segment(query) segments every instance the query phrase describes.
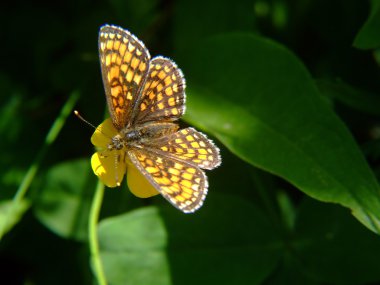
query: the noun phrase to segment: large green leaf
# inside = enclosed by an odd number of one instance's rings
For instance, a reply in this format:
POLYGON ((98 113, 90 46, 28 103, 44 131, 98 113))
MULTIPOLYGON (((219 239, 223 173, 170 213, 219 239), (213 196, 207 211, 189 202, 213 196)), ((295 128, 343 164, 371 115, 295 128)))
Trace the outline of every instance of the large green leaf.
POLYGON ((172 284, 260 284, 273 270, 277 263, 282 246, 278 235, 266 217, 251 203, 239 198, 214 193, 208 200, 206 206, 193 215, 180 214, 176 209, 165 207, 159 211, 155 208, 147 207, 126 214, 103 220, 99 227, 99 236, 101 255, 108 281, 114 285, 143 284, 147 285, 172 284))
POLYGON ((232 34, 213 38, 200 44, 183 61, 183 67, 187 74, 188 86, 188 114, 184 119, 212 133, 234 153, 249 163, 282 177, 310 196, 322 201, 338 203, 350 208, 355 216, 365 225, 375 232, 380 233, 380 193, 378 184, 351 135, 345 126, 321 97, 311 77, 300 61, 285 48, 271 41, 250 34, 232 34))
POLYGON ((379 34, 380 26, 380 0, 371 0, 371 12, 367 20, 362 27, 356 37, 354 41, 354 46, 361 49, 372 49, 380 47, 380 32, 379 34))

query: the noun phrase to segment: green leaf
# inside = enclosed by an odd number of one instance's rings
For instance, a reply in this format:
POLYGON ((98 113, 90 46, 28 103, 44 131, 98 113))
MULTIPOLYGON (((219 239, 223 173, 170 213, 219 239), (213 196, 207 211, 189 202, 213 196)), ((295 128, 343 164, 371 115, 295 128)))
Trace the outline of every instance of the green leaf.
POLYGON ((278 235, 267 218, 250 203, 242 199, 213 193, 213 197, 209 197, 205 206, 195 214, 187 215, 179 213, 169 205, 159 211, 155 208, 148 207, 133 211, 129 213, 101 221, 99 228, 99 238, 101 254, 107 278, 111 284, 146 284, 184 284, 260 284, 273 270, 277 263, 282 243, 278 241, 278 235))
POLYGON ((15 201, 11 200, 5 200, 0 202, 0 230, 1 236, 2 236, 10 230, 15 225, 19 222, 23 215, 27 210, 30 206, 30 203, 26 200, 15 201))
POLYGON ((169 266, 165 250, 167 240, 167 236, 165 228, 157 210, 152 207, 148 207, 139 210, 135 210, 129 213, 103 220, 99 226, 99 239, 101 255, 107 279, 110 284, 116 285, 121 284, 125 285, 129 284, 162 285, 170 284, 169 266))
POLYGON ((40 221, 51 230, 60 236, 82 240, 87 240, 88 220, 90 206, 94 189, 94 184, 92 179, 92 170, 90 169, 88 160, 78 160, 76 161, 71 161, 60 164, 50 169, 46 176, 44 184, 36 202, 35 212, 40 221))
POLYGON ((232 34, 213 38, 204 42, 184 59, 183 69, 186 70, 188 86, 188 113, 184 119, 213 134, 234 153, 251 164, 284 178, 310 196, 321 201, 338 203, 351 209, 356 218, 373 231, 380 233, 380 189, 373 175, 351 135, 347 129, 322 98, 309 74, 300 61, 285 48, 273 42, 254 35, 242 34, 232 34))
POLYGON ((371 0, 371 12, 368 18, 360 30, 355 39, 353 44, 356 48, 365 49, 374 49, 380 47, 380 36, 379 32, 380 28, 380 0, 371 0))

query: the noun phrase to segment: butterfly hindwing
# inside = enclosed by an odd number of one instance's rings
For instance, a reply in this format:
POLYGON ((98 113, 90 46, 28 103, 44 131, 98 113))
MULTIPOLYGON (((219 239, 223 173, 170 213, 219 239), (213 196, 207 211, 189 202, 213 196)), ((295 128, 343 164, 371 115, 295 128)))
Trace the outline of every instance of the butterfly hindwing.
POLYGON ((200 169, 187 162, 183 161, 145 150, 143 151, 134 150, 128 153, 132 162, 143 174, 154 187, 171 203, 176 207, 186 213, 193 212, 202 206, 208 187, 207 178, 204 172, 200 169))
POLYGON ((197 131, 193 128, 185 128, 165 136, 150 141, 148 146, 158 149, 160 151, 164 152, 164 155, 174 157, 188 162, 198 167, 205 169, 212 169, 220 165, 221 161, 219 150, 205 135, 197 131))

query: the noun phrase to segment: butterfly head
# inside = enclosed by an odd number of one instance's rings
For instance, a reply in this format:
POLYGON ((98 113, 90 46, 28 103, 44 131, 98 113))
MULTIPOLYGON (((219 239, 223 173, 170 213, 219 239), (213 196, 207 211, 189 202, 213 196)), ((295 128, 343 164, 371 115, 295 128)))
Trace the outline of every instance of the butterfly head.
POLYGON ((111 142, 108 144, 107 149, 110 150, 121 150, 125 145, 125 141, 121 135, 119 134, 118 134, 111 138, 111 142))

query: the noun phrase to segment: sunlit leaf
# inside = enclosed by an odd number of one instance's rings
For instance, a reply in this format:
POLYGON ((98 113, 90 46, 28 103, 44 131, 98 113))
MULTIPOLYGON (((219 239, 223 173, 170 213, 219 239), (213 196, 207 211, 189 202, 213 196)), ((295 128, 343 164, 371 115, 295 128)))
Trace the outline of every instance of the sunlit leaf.
POLYGON ((253 35, 243 34, 234 34, 216 37, 204 42, 185 59, 188 78, 188 113, 185 118, 191 123, 200 127, 214 135, 234 153, 246 161, 254 165, 284 178, 310 196, 322 201, 339 203, 351 209, 354 215, 365 225, 373 231, 380 233, 380 189, 372 173, 348 130, 321 97, 308 72, 297 58, 285 48, 273 42, 253 35))

